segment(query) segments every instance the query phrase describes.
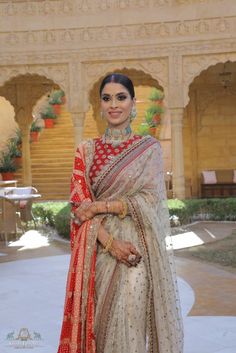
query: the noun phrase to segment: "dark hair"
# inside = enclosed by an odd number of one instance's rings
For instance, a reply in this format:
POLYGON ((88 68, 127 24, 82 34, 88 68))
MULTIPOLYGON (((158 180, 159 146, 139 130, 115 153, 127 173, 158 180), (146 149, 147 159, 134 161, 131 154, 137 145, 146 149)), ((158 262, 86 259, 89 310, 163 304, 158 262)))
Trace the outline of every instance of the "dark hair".
POLYGON ((131 80, 126 76, 122 74, 116 73, 112 73, 114 74, 110 74, 104 78, 100 86, 100 90, 99 91, 101 96, 102 91, 104 87, 107 83, 112 83, 110 82, 118 83, 124 86, 128 91, 129 92, 132 99, 135 97, 135 93, 133 84, 131 80))

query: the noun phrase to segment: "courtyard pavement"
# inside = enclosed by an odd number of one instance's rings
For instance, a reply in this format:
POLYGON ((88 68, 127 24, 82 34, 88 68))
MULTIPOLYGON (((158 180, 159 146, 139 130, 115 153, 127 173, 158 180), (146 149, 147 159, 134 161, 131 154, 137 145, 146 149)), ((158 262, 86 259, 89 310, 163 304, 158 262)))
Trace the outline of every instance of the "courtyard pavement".
MULTIPOLYGON (((0 274, 1 278, 0 295, 0 353, 9 353, 14 352, 23 353, 28 352, 32 349, 39 353, 56 353, 61 326, 65 293, 66 278, 68 269, 70 248, 69 243, 56 240, 48 242, 46 238, 35 231, 30 231, 22 236, 20 240, 12 242, 7 248, 3 242, 0 243, 0 274)), ((236 272, 231 272, 226 269, 202 262, 176 256, 176 262, 185 334, 185 346, 184 353, 236 353, 236 299, 235 295, 236 281, 236 272)), ((220 239, 232 233, 236 228, 236 223, 198 222, 187 227, 174 237, 174 247, 178 249, 220 239)))

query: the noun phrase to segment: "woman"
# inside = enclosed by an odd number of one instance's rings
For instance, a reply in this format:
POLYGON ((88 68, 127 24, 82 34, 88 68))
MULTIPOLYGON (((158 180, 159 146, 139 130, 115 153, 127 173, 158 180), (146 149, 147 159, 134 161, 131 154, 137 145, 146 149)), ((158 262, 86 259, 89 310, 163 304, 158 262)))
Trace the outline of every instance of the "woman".
POLYGON ((162 160, 160 145, 157 140, 149 136, 142 137, 133 134, 129 124, 135 115, 135 97, 133 84, 128 77, 120 74, 111 74, 104 79, 100 88, 101 114, 108 124, 105 134, 100 138, 84 142, 77 148, 71 186, 72 221, 71 226, 71 259, 68 277, 62 329, 58 353, 182 353, 182 330, 175 276, 172 267, 172 257, 166 241, 169 231, 168 213, 166 207, 162 160))

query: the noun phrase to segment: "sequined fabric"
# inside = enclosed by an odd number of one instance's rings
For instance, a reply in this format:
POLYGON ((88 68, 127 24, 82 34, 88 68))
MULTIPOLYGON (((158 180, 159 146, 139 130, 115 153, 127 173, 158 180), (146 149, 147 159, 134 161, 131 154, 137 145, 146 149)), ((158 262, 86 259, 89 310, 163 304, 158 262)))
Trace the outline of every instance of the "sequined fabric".
POLYGON ((104 219, 104 215, 98 216, 79 227, 72 222, 72 254, 67 286, 64 318, 59 353, 183 353, 183 332, 177 286, 170 239, 170 233, 160 144, 149 136, 135 139, 118 151, 105 152, 99 140, 86 142, 77 152, 77 159, 72 179, 72 200, 75 205, 94 200, 113 200, 125 196, 129 207, 129 215, 123 219, 111 214, 104 219), (96 233, 102 220, 106 229, 118 239, 131 241, 142 255, 142 260, 138 266, 129 268, 125 265, 118 262, 108 253, 104 254, 98 243, 96 247, 96 233), (97 163, 95 156, 104 154, 113 156, 102 163, 97 163), (96 165, 96 169, 91 168, 96 165))
POLYGON ((95 139, 95 147, 93 161, 89 174, 90 182, 92 184, 94 183, 95 179, 100 173, 103 167, 109 163, 116 156, 125 150, 135 141, 140 140, 141 136, 137 135, 134 135, 133 137, 122 143, 118 146, 114 147, 111 143, 103 143, 103 138, 99 138, 95 139))

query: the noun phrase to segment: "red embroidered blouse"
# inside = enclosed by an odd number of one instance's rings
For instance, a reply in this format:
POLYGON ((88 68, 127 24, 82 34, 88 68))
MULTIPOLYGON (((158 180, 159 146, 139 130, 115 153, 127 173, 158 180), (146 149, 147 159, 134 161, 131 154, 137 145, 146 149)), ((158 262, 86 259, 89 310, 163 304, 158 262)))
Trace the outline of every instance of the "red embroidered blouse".
POLYGON ((115 156, 119 154, 126 149, 135 141, 142 138, 138 135, 135 135, 126 141, 115 147, 110 143, 105 143, 104 145, 102 138, 96 138, 95 141, 95 151, 92 165, 91 166, 89 174, 91 186, 94 183, 95 179, 99 174, 101 170, 109 161, 111 159, 115 156))

